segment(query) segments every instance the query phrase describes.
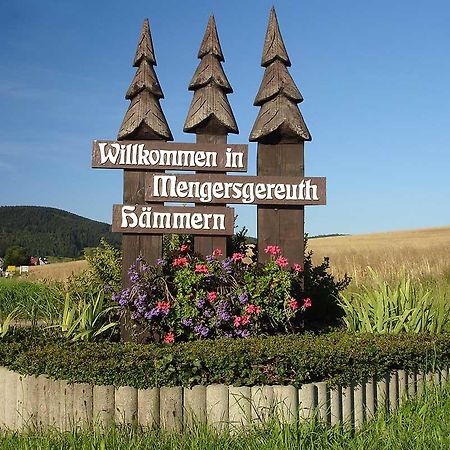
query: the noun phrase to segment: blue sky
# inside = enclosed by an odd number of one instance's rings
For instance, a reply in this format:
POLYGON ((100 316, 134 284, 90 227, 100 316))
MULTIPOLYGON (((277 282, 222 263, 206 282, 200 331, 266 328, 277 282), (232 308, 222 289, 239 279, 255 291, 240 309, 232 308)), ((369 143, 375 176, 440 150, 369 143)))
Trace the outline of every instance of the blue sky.
MULTIPOLYGON (((246 143, 258 109, 252 105, 263 74, 260 60, 270 7, 275 5, 281 30, 292 64, 290 71, 305 99, 300 107, 314 140, 305 144, 306 176, 327 176, 327 206, 306 207, 306 229, 310 234, 355 233, 450 225, 450 4, 443 0, 418 1, 410 0, 363 2, 356 0, 289 1, 210 1, 198 0, 132 1, 16 1, 3 4, 0 25, 0 205, 40 205, 61 208, 93 219, 110 222, 113 204, 122 201, 122 170, 95 170, 90 168, 91 143, 92 139, 115 139, 129 102, 123 98, 133 75, 132 61, 143 19, 149 18, 158 65, 156 69, 165 97, 161 103, 176 142, 193 142, 196 136, 181 132, 192 96, 187 87, 198 63, 197 53, 210 13, 214 13, 225 58, 224 69, 235 91, 229 97, 240 131, 240 135, 230 135, 230 142, 246 143)), ((238 224, 247 226, 253 236, 256 232, 255 207, 238 207, 238 224)), ((255 174, 256 144, 249 146, 249 174, 255 174)))

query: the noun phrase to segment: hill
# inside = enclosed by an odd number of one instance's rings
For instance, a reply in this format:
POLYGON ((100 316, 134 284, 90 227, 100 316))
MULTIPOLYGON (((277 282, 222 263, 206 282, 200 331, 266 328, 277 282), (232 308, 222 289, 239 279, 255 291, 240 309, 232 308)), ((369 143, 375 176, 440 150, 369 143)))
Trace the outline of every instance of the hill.
POLYGON ((92 220, 55 208, 32 206, 0 206, 0 256, 2 256, 7 248, 13 245, 19 245, 26 248, 29 255, 69 257, 74 258, 82 255, 84 248, 98 246, 101 237, 105 237, 111 244, 120 246, 121 240, 121 234, 111 233, 109 224, 92 220))

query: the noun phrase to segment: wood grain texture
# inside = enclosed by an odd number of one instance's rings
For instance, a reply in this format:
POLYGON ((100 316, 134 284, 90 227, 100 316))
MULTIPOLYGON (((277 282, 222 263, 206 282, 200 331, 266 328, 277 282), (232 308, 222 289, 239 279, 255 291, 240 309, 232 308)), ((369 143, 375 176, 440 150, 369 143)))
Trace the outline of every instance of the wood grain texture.
POLYGON ((265 38, 261 62, 261 66, 266 67, 270 65, 274 60, 278 59, 284 63, 284 65, 289 67, 291 64, 279 27, 276 12, 273 6, 270 12, 268 27, 265 38))
POLYGON ((194 91, 194 95, 190 106, 184 126, 184 131, 189 132, 196 133, 199 128, 203 128, 211 122, 216 122, 219 127, 223 127, 226 133, 238 133, 238 128, 228 99, 226 94, 233 92, 231 86, 225 74, 221 65, 224 59, 217 32, 214 16, 210 16, 208 23, 200 48, 198 55, 201 61, 189 85, 189 89, 194 91))
POLYGON ((288 139, 299 142, 311 140, 311 136, 297 104, 304 100, 287 68, 291 64, 280 32, 276 15, 274 8, 271 9, 265 40, 261 65, 266 68, 261 84, 254 102, 254 106, 261 106, 249 137, 250 141, 255 141, 263 143, 278 142, 288 139))
POLYGON ((138 68, 136 73, 127 92, 126 96, 131 102, 126 113, 118 134, 118 139, 135 139, 139 137, 142 139, 150 139, 150 136, 155 136, 163 140, 174 140, 159 102, 159 98, 163 98, 163 94, 153 67, 156 63, 148 20, 145 20, 142 29, 134 61, 134 66, 138 68))
POLYGON ((137 48, 134 60, 133 61, 133 66, 138 67, 143 59, 147 60, 151 65, 157 65, 155 57, 149 23, 148 19, 145 19, 143 23, 137 48))

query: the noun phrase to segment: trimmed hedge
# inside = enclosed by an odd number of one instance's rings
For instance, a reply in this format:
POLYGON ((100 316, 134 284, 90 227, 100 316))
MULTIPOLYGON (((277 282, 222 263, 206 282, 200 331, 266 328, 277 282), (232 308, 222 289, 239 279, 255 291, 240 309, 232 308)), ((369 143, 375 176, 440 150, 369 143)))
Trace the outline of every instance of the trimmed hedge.
POLYGON ((356 381, 372 375, 380 376, 392 369, 419 369, 426 370, 448 366, 450 362, 450 334, 429 335, 423 334, 405 334, 393 335, 357 334, 341 331, 318 335, 307 334, 233 340, 229 339, 209 340, 167 345, 101 342, 93 343, 70 343, 51 331, 31 330, 15 330, 6 338, 0 341, 0 364, 23 374, 47 374, 51 377, 95 384, 129 385, 139 388, 166 386, 222 383, 232 385, 292 384, 300 387, 302 383, 327 380, 332 384, 340 383, 344 385, 352 380, 356 381))

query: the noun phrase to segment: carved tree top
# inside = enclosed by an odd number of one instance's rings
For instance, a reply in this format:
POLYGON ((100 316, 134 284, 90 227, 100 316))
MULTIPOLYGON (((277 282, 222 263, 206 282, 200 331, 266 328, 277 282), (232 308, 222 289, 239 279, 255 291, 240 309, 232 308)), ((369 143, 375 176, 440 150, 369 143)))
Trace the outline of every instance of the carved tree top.
POLYGON ((163 93, 153 66, 156 64, 148 19, 146 19, 143 24, 133 65, 138 68, 126 94, 125 98, 132 101, 126 113, 118 134, 118 140, 131 139, 150 139, 173 140, 172 135, 163 112, 159 103, 159 99, 164 98, 163 93))
POLYGON ((198 58, 200 59, 209 54, 215 55, 219 61, 223 62, 225 61, 218 36, 214 15, 211 15, 209 18, 206 30, 198 53, 198 58))
POLYGON ((198 56, 201 60, 189 85, 189 90, 193 90, 194 94, 184 126, 184 131, 196 133, 207 129, 211 132, 217 134, 238 133, 237 125, 230 105, 227 98, 226 94, 234 92, 226 76, 221 64, 224 60, 223 54, 218 36, 214 17, 210 16, 206 30, 198 54, 198 56))
POLYGON ((155 57, 148 19, 145 19, 142 27, 140 37, 133 64, 134 67, 139 67, 140 63, 142 59, 146 59, 151 65, 157 65, 155 57))
POLYGON ((273 6, 270 12, 268 27, 266 33, 261 63, 262 67, 266 67, 276 59, 278 59, 283 62, 285 66, 289 67, 291 65, 279 27, 275 9, 273 6))
POLYGON ((286 139, 298 141, 311 141, 311 136, 297 104, 302 102, 303 98, 294 81, 286 68, 291 65, 280 31, 274 7, 270 13, 269 22, 265 38, 261 65, 266 68, 262 81, 254 102, 254 106, 261 106, 250 135, 250 141, 265 142, 271 142, 286 139))

